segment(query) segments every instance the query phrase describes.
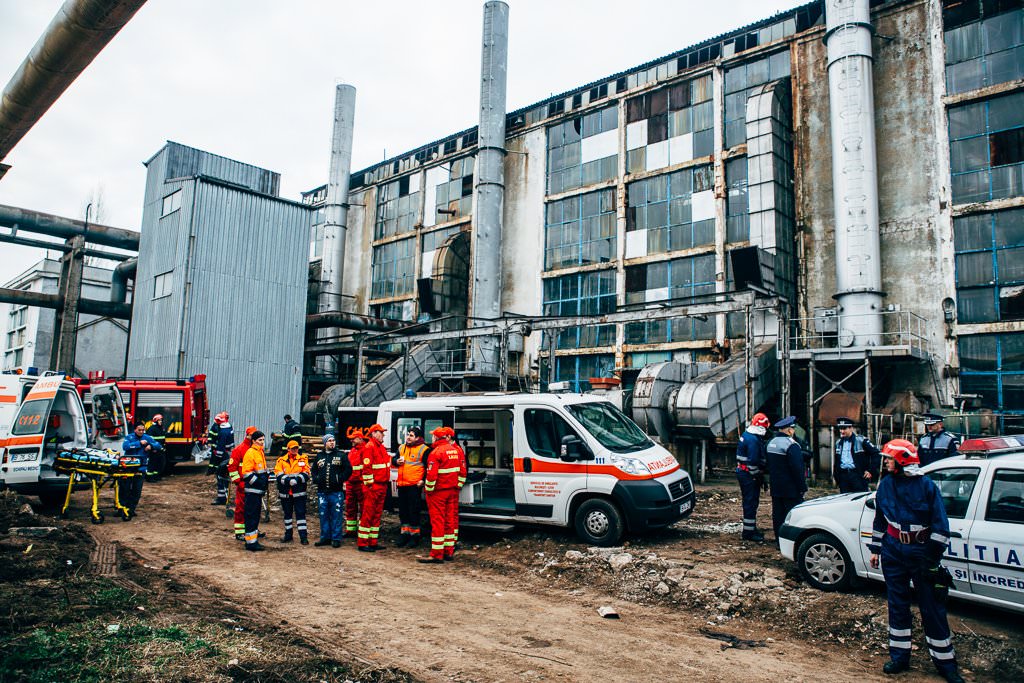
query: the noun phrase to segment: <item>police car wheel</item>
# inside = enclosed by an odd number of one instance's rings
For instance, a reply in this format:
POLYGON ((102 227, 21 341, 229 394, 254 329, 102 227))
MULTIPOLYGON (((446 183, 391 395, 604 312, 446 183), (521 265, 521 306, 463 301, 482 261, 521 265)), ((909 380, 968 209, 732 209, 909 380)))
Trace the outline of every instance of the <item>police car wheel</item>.
POLYGON ((577 533, 581 539, 590 544, 605 547, 617 545, 621 539, 624 531, 623 517, 617 507, 611 502, 600 499, 592 499, 584 502, 577 511, 575 518, 575 525, 577 533))
POLYGON ((830 592, 847 590, 852 587, 854 571, 851 560, 846 550, 834 536, 824 533, 817 533, 804 540, 799 547, 797 557, 798 566, 803 577, 811 585, 820 590, 830 592))

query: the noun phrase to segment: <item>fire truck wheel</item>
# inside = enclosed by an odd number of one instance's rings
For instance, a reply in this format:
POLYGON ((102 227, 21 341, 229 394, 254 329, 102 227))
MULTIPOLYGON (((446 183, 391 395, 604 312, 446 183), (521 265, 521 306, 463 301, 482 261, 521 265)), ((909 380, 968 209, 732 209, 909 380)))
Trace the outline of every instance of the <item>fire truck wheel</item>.
POLYGON ((586 501, 578 508, 575 518, 575 525, 576 531, 580 538, 591 545, 606 547, 617 545, 621 539, 624 531, 624 525, 622 515, 618 508, 611 502, 603 499, 591 499, 586 501))

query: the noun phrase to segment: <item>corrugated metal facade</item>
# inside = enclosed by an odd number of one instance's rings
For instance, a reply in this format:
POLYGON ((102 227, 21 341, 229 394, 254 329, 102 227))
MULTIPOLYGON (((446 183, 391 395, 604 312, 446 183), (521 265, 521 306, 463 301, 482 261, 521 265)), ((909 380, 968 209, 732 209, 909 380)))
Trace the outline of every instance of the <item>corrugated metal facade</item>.
POLYGON ((273 173, 170 142, 149 161, 129 359, 129 374, 137 376, 185 376, 206 373, 212 411, 229 410, 235 425, 255 424, 265 431, 278 430, 284 413, 297 414, 300 406, 304 320, 307 279, 309 233, 314 213, 306 206, 257 192, 257 188, 277 190, 279 177, 273 173), (165 197, 181 189, 180 208, 161 217, 165 197), (157 277, 170 273, 169 293, 155 299, 157 277))

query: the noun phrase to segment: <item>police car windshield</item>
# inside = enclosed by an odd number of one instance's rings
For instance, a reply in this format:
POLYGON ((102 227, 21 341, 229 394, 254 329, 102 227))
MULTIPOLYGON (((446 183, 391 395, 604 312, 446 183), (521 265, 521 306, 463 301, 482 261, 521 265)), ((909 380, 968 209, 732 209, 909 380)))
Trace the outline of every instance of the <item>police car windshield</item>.
POLYGON ((634 452, 648 448, 653 444, 634 422, 610 403, 583 403, 566 406, 574 416, 598 441, 603 446, 616 453, 634 452))

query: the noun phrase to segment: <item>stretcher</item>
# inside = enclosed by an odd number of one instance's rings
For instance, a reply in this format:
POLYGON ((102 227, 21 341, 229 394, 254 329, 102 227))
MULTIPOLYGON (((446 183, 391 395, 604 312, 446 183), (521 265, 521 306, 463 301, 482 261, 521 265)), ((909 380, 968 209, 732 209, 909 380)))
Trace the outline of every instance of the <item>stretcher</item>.
POLYGON ((109 483, 114 493, 114 507, 123 520, 127 521, 131 515, 129 509, 120 503, 120 484, 135 476, 139 476, 141 462, 138 458, 125 456, 110 450, 102 450, 90 448, 75 448, 57 453, 53 466, 55 471, 70 476, 61 515, 65 516, 76 483, 83 480, 90 482, 92 494, 91 521, 95 524, 103 524, 104 516, 99 510, 99 494, 101 489, 109 483))

